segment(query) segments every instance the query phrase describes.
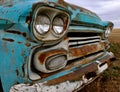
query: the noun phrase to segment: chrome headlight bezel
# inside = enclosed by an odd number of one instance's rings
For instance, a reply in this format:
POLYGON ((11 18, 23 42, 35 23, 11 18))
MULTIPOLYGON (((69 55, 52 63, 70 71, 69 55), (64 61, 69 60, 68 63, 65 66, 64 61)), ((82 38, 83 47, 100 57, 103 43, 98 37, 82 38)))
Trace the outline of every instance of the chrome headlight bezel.
POLYGON ((52 41, 57 41, 61 39, 63 36, 64 38, 65 33, 67 33, 67 29, 69 25, 70 19, 70 17, 68 13, 64 11, 56 9, 50 7, 42 6, 43 7, 39 7, 35 9, 32 22, 32 30, 33 36, 36 40, 41 41, 48 43, 52 41), (48 23, 49 25, 46 29, 48 30, 49 28, 49 31, 41 32, 40 32, 36 30, 38 28, 35 28, 35 26, 37 22, 36 23, 37 19, 37 16, 43 16, 47 18, 45 19, 49 19, 49 23, 48 23), (57 33, 57 32, 54 31, 53 23, 55 18, 60 18, 62 25, 63 26, 61 31, 57 33))
MULTIPOLYGON (((43 38, 47 36, 49 33, 51 22, 50 17, 48 15, 41 12, 42 8, 37 8, 34 14, 33 19, 34 19, 32 25, 32 27, 33 31, 32 31, 35 38, 40 41, 44 39, 43 38), (50 22, 48 30, 46 32, 42 33, 41 33, 37 30, 35 26, 36 24, 37 19, 40 15, 41 16, 45 18, 45 16, 48 21, 49 19, 49 24, 50 22)), ((42 22, 43 22, 43 21, 42 20, 42 22)), ((44 20, 44 22, 45 22, 45 21, 44 20)))
POLYGON ((45 53, 43 50, 43 53, 40 49, 40 52, 37 48, 33 54, 32 59, 33 66, 35 70, 45 73, 49 73, 57 71, 65 67, 67 63, 67 56, 66 51, 62 49, 60 50, 54 49, 56 50, 46 51, 45 49, 45 53), (56 59, 60 58, 59 59, 59 60, 56 59), (63 60, 62 61, 62 62, 59 61, 63 60))

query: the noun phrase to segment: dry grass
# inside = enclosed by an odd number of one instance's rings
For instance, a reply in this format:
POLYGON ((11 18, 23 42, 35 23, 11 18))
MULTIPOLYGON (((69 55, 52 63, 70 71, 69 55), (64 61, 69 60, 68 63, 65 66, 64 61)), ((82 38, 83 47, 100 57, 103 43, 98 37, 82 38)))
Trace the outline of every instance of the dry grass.
POLYGON ((120 43, 120 29, 114 29, 111 34, 109 38, 109 39, 111 42, 112 43, 120 43))

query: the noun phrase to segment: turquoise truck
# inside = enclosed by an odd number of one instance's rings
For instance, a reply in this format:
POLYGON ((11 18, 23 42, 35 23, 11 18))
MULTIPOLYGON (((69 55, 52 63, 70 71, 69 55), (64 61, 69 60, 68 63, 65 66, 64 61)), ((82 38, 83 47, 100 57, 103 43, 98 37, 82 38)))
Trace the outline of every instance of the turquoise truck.
POLYGON ((68 3, 63 0, 1 0, 0 3, 0 63, 0 88, 1 92, 72 92, 76 92, 92 81, 102 73, 108 68, 111 61, 114 57, 114 54, 108 50, 110 46, 109 45, 108 37, 113 27, 113 23, 108 21, 102 21, 99 16, 92 12, 84 8, 74 5, 68 3))

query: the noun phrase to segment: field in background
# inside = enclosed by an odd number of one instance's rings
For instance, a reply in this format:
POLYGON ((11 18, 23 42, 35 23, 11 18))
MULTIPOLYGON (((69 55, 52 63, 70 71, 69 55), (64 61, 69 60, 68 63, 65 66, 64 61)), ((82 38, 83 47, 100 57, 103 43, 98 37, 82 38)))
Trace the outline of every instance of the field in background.
POLYGON ((110 44, 111 46, 110 51, 111 51, 115 54, 116 58, 116 59, 108 70, 103 73, 97 80, 90 84, 80 91, 81 92, 120 92, 120 29, 114 29, 111 34, 109 38, 111 44, 110 44))
POLYGON ((110 42, 113 43, 120 43, 120 29, 114 29, 111 34, 109 38, 110 42))

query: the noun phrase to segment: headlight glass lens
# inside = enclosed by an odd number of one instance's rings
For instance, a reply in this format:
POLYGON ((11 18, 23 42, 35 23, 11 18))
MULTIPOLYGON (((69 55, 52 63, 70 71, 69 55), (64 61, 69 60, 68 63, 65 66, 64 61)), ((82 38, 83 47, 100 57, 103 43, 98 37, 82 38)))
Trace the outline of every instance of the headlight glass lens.
POLYGON ((64 20, 63 22, 62 18, 56 17, 53 21, 53 28, 54 32, 58 35, 63 33, 64 29, 64 20))
POLYGON ((112 30, 108 27, 105 32, 105 37, 108 37, 110 35, 111 31, 112 30))
POLYGON ((50 58, 46 61, 46 65, 47 69, 52 70, 60 69, 64 67, 66 64, 66 56, 62 55, 58 56, 55 56, 50 58))
POLYGON ((45 15, 39 15, 39 17, 38 15, 36 19, 35 26, 36 32, 42 35, 48 32, 50 27, 50 19, 45 15))

